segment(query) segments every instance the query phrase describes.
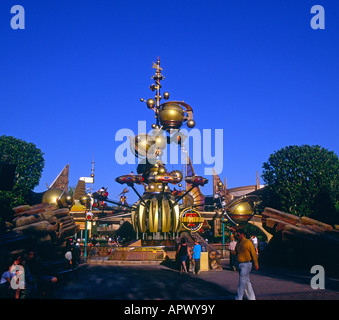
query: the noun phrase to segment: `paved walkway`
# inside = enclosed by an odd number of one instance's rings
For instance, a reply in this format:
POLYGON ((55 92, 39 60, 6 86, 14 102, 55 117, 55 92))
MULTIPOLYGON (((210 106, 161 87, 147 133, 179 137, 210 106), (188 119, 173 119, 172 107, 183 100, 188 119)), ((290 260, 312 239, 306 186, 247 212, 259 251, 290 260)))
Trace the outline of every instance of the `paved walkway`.
MULTIPOLYGON (((58 286, 55 292, 55 299, 63 299, 138 300, 233 300, 236 293, 239 277, 238 272, 228 270, 228 261, 223 259, 223 271, 204 271, 197 275, 191 274, 181 275, 172 265, 135 265, 129 266, 113 265, 85 264, 80 267, 78 277, 71 276, 72 278, 58 286)), ((314 275, 310 273, 280 269, 261 265, 260 271, 251 271, 251 281, 258 300, 339 300, 339 279, 325 277, 325 289, 313 290, 309 282, 314 275)))

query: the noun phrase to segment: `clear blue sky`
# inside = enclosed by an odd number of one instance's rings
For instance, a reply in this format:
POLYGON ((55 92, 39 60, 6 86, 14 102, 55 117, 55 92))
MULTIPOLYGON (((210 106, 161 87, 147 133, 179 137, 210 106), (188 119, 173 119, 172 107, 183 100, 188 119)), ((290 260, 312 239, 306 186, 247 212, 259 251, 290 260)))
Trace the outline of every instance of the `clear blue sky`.
MULTIPOLYGON (((197 129, 223 129, 224 145, 222 180, 227 177, 228 187, 256 184, 256 171, 262 172, 262 165, 272 153, 288 145, 317 144, 339 154, 338 126, 339 106, 339 1, 285 0, 188 1, 164 0, 155 1, 135 0, 17 0, 0 0, 0 100, 1 112, 0 133, 34 143, 44 153, 45 165, 40 184, 34 191, 45 191, 45 183, 50 184, 66 164, 70 163, 70 185, 75 186, 80 176, 90 176, 92 156, 95 162, 95 190, 106 185, 112 199, 124 188, 114 181, 116 177, 136 170, 136 166, 119 166, 114 159, 115 151, 120 143, 115 141, 115 133, 123 127, 137 131, 137 120, 146 120, 149 127, 153 122, 153 114, 138 99, 153 97, 149 87, 153 73, 152 64, 159 55, 164 76, 163 89, 171 92, 171 99, 183 100, 192 106, 197 129), (321 4, 325 9, 325 30, 313 30, 310 25, 312 5, 321 4), (15 3, 25 8, 25 30, 12 30, 10 24, 13 15, 9 11, 15 3)), ((201 190, 207 194, 212 193, 212 182, 201 190)), ((197 174, 203 174, 202 167, 196 166, 197 174)))

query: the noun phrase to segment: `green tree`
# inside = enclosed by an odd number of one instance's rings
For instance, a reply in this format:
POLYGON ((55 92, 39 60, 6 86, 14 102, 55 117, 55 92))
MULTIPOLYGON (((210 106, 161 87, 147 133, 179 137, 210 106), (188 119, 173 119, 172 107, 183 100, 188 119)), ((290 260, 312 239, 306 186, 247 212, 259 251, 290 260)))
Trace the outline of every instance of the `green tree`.
POLYGON ((39 183, 44 166, 44 161, 43 154, 40 149, 37 148, 35 144, 31 143, 9 136, 2 135, 4 136, 0 136, 0 155, 6 156, 7 160, 11 163, 17 165, 16 169, 16 173, 14 181, 14 186, 12 191, 0 191, 0 201, 4 204, 10 207, 21 205, 25 203, 25 198, 31 190, 33 190, 39 183))
POLYGON ((262 177, 266 185, 263 199, 265 206, 269 206, 280 210, 300 216, 310 216, 322 221, 330 222, 329 220, 338 220, 338 213, 339 194, 338 190, 339 182, 339 160, 337 155, 333 152, 319 146, 301 145, 303 146, 288 146, 270 155, 268 161, 263 164, 263 170, 262 177))
POLYGON ((73 187, 71 185, 68 189, 68 195, 73 196, 74 196, 75 191, 76 187, 77 186, 73 187))

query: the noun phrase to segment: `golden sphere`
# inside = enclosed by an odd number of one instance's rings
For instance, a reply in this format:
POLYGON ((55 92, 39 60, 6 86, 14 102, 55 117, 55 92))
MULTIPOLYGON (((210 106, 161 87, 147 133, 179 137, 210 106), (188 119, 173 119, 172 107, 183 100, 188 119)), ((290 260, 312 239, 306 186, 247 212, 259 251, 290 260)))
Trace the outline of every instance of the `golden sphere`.
POLYGON ((88 207, 90 206, 91 201, 91 197, 88 195, 84 195, 80 197, 80 203, 85 206, 88 207))
POLYGON ((174 184, 179 183, 182 181, 183 177, 183 176, 182 172, 178 170, 175 170, 170 173, 170 174, 173 178, 174 176, 175 181, 173 182, 174 184))
POLYGON ((59 189, 49 189, 44 193, 42 198, 42 202, 45 203, 53 204, 61 206, 66 206, 66 200, 65 202, 66 196, 66 195, 63 190, 59 189))
POLYGON ((166 103, 160 108, 159 113, 159 118, 160 122, 163 127, 164 130, 173 129, 179 129, 181 126, 184 120, 184 112, 181 106, 177 104, 168 102, 170 103, 166 103))
POLYGON ((153 165, 149 170, 151 176, 156 176, 158 172, 158 167, 157 165, 153 165))
POLYGON ((167 170, 166 169, 165 167, 161 166, 158 168, 158 174, 161 174, 159 175, 165 174, 167 170))
POLYGON ((73 203, 73 197, 71 195, 67 195, 65 199, 65 201, 67 204, 68 205, 72 205, 73 203))
POLYGON ((231 219, 237 223, 241 224, 245 224, 252 216, 254 212, 253 207, 247 202, 243 202, 236 204, 228 209, 228 213, 231 219))
POLYGON ((152 145, 154 145, 155 142, 153 138, 147 134, 143 133, 138 135, 137 135, 130 139, 131 144, 130 145, 132 152, 138 157, 146 157, 149 150, 152 145))
POLYGON ((158 135, 154 137, 155 145, 158 148, 162 150, 166 148, 167 142, 167 138, 165 136, 161 135, 158 135))
POLYGON ((148 185, 148 189, 151 191, 154 191, 155 189, 155 184, 151 183, 148 185))
POLYGON ((187 125, 189 128, 193 128, 195 125, 195 121, 192 119, 191 119, 187 121, 187 125))
POLYGON ((157 102, 153 99, 151 98, 147 100, 146 103, 147 107, 151 109, 155 107, 156 103, 157 102))

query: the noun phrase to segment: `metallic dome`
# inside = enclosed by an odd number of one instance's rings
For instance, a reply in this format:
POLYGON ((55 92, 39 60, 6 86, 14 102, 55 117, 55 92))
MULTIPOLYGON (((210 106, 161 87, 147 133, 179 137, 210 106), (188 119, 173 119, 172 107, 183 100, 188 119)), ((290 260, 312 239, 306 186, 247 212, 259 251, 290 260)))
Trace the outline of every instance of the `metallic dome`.
POLYGON ((131 150, 136 157, 144 157, 149 156, 149 152, 151 147, 155 144, 155 142, 152 136, 151 136, 147 134, 143 133, 130 138, 130 146, 131 150))
POLYGON ((235 222, 242 225, 247 223, 249 219, 253 216, 254 212, 254 210, 251 204, 247 202, 239 202, 241 203, 237 203, 232 206, 228 208, 227 212, 230 218, 235 222))
POLYGON ((44 203, 54 204, 59 206, 60 207, 65 207, 67 206, 66 199, 66 195, 63 190, 59 189, 49 189, 43 194, 42 201, 44 203))
POLYGON ((163 127, 164 130, 175 129, 180 129, 185 118, 185 116, 183 108, 178 104, 172 102, 168 102, 168 103, 163 104, 159 111, 159 117, 160 123, 163 127))

